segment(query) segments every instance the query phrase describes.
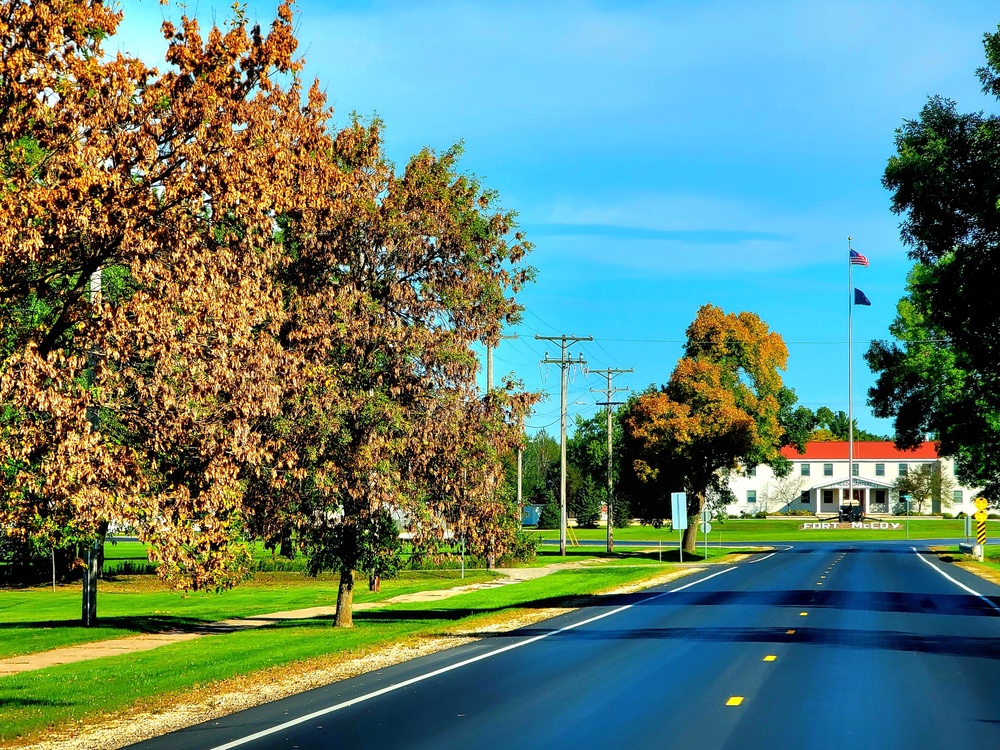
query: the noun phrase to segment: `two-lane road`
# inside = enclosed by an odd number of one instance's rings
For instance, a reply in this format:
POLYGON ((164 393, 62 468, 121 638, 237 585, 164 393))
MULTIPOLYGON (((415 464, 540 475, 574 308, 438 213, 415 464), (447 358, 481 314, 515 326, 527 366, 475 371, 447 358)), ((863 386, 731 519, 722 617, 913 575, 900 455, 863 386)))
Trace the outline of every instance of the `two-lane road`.
POLYGON ((948 746, 1000 747, 1000 589, 904 544, 890 543, 803 544, 735 566, 716 568, 656 590, 618 598, 609 606, 587 608, 507 636, 493 638, 309 692, 134 746, 146 750, 225 748, 539 748, 553 744, 578 748, 916 748, 948 746))

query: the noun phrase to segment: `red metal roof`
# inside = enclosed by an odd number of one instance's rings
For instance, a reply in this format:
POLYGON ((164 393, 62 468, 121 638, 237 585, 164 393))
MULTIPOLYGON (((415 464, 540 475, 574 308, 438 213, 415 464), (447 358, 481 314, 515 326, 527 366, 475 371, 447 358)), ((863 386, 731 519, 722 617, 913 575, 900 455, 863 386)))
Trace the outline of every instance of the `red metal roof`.
MULTIPOLYGON (((914 450, 897 450, 891 441, 854 441, 854 460, 880 460, 905 462, 909 460, 934 460, 938 458, 937 444, 929 441, 921 444, 914 450)), ((785 447, 780 451, 786 459, 801 461, 848 460, 849 449, 847 441, 807 442, 804 455, 799 453, 794 447, 785 447)))

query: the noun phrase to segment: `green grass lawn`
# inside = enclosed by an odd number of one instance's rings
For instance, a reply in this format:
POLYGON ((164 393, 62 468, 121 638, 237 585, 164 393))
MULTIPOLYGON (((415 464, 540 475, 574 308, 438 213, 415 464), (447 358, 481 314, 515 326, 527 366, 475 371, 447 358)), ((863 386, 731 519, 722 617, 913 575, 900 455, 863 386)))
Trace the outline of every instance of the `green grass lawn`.
MULTIPOLYGON (((264 669, 334 654, 346 653, 415 636, 445 635, 457 627, 475 629, 476 624, 499 613, 529 608, 581 605, 581 598, 625 584, 646 579, 670 568, 647 560, 644 564, 608 564, 558 572, 538 579, 508 586, 471 592, 429 604, 406 604, 355 613, 355 628, 346 630, 332 628, 328 619, 285 622, 276 626, 212 636, 165 646, 151 651, 104 658, 0 678, 0 740, 40 736, 49 728, 131 707, 150 707, 161 703, 161 696, 177 695, 199 686, 264 669)), ((216 618, 220 611, 203 601, 199 612, 211 611, 216 618)))
MULTIPOLYGON (((88 628, 80 627, 82 593, 80 584, 60 585, 54 593, 50 587, 0 590, 0 658, 39 652, 59 647, 175 628, 187 628, 220 620, 316 606, 335 606, 337 594, 337 577, 330 575, 311 578, 298 573, 257 574, 253 581, 224 592, 199 592, 184 594, 167 589, 153 576, 124 577, 100 582, 98 588, 98 627, 88 628)), ((465 580, 460 580, 458 570, 403 571, 398 578, 384 581, 379 593, 368 592, 365 580, 355 591, 355 602, 375 601, 417 591, 444 588, 491 579, 496 574, 485 571, 467 571, 465 580)))
MULTIPOLYGON (((773 518, 763 519, 729 519, 722 523, 713 520, 713 529, 709 536, 709 542, 802 542, 884 540, 906 539, 905 518, 886 519, 902 526, 897 530, 800 530, 799 526, 804 522, 812 522, 816 519, 808 517, 791 517, 786 519, 773 518)), ((958 519, 911 517, 909 524, 909 539, 928 539, 964 537, 964 520, 958 519)), ((679 534, 666 528, 656 529, 651 526, 633 526, 614 530, 615 541, 662 541, 665 546, 669 544, 676 546, 679 534)), ((581 529, 572 530, 582 540, 606 539, 606 529, 581 529)), ((558 530, 529 530, 546 541, 558 541, 558 530)), ((991 535, 1000 535, 1000 520, 987 521, 987 532, 991 535)), ((702 543, 703 535, 699 533, 697 542, 702 543)))

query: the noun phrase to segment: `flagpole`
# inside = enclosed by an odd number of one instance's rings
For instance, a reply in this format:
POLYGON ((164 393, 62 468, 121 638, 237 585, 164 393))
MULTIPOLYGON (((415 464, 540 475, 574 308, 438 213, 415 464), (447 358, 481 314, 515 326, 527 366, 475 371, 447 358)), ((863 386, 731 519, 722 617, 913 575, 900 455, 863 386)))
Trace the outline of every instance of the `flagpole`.
POLYGON ((849 236, 849 328, 849 346, 848 350, 849 370, 849 392, 848 411, 849 433, 849 463, 848 467, 849 479, 849 502, 853 503, 854 499, 853 488, 853 362, 853 311, 854 303, 853 270, 850 253, 852 249, 852 237, 849 236))

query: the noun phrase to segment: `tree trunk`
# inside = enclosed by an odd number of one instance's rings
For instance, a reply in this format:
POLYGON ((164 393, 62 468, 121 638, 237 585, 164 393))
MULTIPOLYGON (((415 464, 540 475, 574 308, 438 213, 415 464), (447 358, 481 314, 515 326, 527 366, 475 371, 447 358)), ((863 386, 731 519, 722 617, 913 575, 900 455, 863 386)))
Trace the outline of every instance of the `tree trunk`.
POLYGON ((338 592, 337 607, 335 618, 335 627, 353 627, 353 597, 354 581, 353 570, 349 568, 341 570, 338 592))
POLYGON ((292 535, 289 529, 285 529, 282 533, 278 554, 290 560, 294 559, 295 555, 295 548, 293 544, 292 535))
POLYGON ((698 493, 688 505, 688 524, 683 536, 683 547, 685 552, 691 553, 695 553, 700 521, 701 521, 700 515, 704 505, 704 493, 698 493))
POLYGON ((698 529, 700 518, 698 515, 689 517, 687 527, 684 531, 683 538, 683 548, 685 552, 695 554, 698 529))
POLYGON ((98 535, 97 572, 97 577, 103 579, 103 570, 105 559, 104 549, 110 522, 102 521, 98 527, 98 535))

